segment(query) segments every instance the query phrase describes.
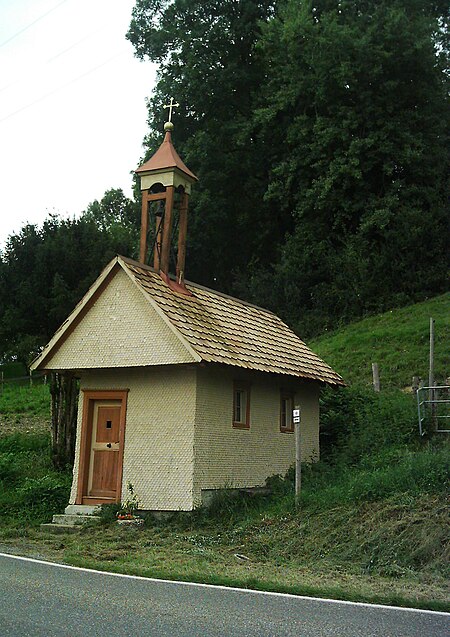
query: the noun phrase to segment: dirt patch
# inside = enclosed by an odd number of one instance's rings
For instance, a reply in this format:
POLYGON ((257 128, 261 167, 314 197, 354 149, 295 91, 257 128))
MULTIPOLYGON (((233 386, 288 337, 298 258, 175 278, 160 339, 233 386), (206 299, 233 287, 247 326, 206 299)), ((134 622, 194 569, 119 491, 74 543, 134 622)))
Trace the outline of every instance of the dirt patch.
POLYGON ((38 416, 15 414, 0 414, 0 436, 16 433, 50 433, 51 429, 50 418, 43 418, 42 416, 38 416))

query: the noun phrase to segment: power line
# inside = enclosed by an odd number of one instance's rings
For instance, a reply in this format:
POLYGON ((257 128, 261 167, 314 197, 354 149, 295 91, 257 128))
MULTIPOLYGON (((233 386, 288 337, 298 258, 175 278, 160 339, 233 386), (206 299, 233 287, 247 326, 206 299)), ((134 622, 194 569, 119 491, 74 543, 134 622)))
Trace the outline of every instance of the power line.
MULTIPOLYGON (((104 26, 100 28, 93 31, 63 50, 61 50, 50 58, 45 61, 46 66, 51 63, 56 59, 64 55, 88 39, 105 29, 104 26)), ((18 84, 22 84, 28 81, 28 77, 19 76, 19 78, 0 88, 0 93, 18 84)), ((42 63, 31 70, 33 73, 43 67, 45 63, 42 63)))
POLYGON ((17 32, 1 43, 0 42, 0 47, 2 47, 17 37, 30 28, 35 24, 44 18, 55 10, 69 0, 61 0, 59 3, 37 18, 26 26, 21 29, 17 32))
POLYGON ((1 119, 0 118, 0 123, 5 121, 19 113, 30 108, 40 102, 53 95, 59 91, 64 89, 83 78, 101 68, 120 56, 124 55, 124 51, 120 53, 115 55, 99 65, 90 69, 84 73, 61 86, 55 89, 44 95, 32 102, 18 109, 12 113, 1 119))
POLYGON ((94 35, 95 35, 106 28, 104 26, 88 34, 68 47, 54 55, 46 61, 47 64, 53 61, 71 50, 94 35))

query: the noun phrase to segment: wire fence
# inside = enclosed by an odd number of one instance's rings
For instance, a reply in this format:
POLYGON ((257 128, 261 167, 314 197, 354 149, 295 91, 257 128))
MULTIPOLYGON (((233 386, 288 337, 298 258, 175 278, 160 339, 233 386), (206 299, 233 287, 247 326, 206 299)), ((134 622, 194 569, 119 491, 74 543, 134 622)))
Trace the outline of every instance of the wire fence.
POLYGON ((0 371, 0 393, 3 393, 4 388, 10 386, 29 386, 47 384, 47 373, 43 372, 34 372, 27 375, 12 377, 7 376, 4 371, 0 371))

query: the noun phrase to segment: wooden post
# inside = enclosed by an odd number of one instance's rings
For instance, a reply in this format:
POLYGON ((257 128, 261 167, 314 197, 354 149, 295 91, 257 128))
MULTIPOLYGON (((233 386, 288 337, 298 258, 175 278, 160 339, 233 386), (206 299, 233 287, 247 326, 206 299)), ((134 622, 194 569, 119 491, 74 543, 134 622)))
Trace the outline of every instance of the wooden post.
POLYGON ((29 370, 29 384, 31 388, 33 385, 32 372, 33 371, 29 370))
POLYGON ((429 395, 430 407, 431 419, 434 426, 436 426, 436 407, 433 402, 435 397, 434 386, 434 319, 430 317, 429 334, 429 377, 428 382, 429 388, 429 395))
POLYGON ((293 418, 295 435, 295 454, 296 452, 295 461, 295 500, 296 506, 298 506, 301 489, 301 425, 300 408, 295 405, 293 418), (295 416, 297 409, 299 416, 297 417, 295 416))
POLYGON ((147 249, 148 222, 148 199, 146 191, 142 191, 142 197, 141 220, 140 249, 140 263, 145 264, 147 249))
POLYGON ((187 221, 188 199, 188 195, 185 191, 183 194, 180 210, 178 243, 177 264, 176 271, 177 283, 182 284, 184 280, 185 261, 186 253, 187 221))
POLYGON ((166 201, 164 221, 162 241, 162 245, 160 267, 161 271, 168 275, 169 271, 170 251, 171 234, 172 228, 174 190, 175 190, 174 186, 168 186, 166 190, 166 201))
POLYGON ((375 392, 380 392, 380 386, 379 371, 378 364, 376 363, 372 363, 373 386, 375 392))
POLYGON ((430 317, 429 338, 429 387, 432 388, 434 384, 434 319, 430 317))
POLYGON ((160 267, 160 260, 161 252, 162 238, 164 218, 163 216, 160 217, 156 216, 155 221, 155 233, 154 256, 154 269, 158 271, 160 267))

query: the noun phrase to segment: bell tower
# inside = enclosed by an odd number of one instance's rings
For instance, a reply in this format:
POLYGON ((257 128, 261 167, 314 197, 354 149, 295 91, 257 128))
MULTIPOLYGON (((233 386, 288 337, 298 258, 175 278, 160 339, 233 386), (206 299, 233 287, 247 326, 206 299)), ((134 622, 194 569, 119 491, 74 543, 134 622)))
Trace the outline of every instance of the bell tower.
POLYGON ((169 117, 164 126, 165 134, 164 141, 152 157, 137 169, 136 173, 140 178, 140 187, 142 195, 142 202, 140 248, 140 262, 145 264, 149 256, 149 235, 153 235, 153 267, 160 272, 161 277, 172 287, 178 291, 187 293, 184 282, 186 247, 188 202, 192 185, 197 181, 197 177, 191 172, 180 158, 173 145, 171 137, 173 129, 172 116, 173 108, 180 106, 171 99, 169 104, 163 107, 169 109, 169 117), (170 253, 174 226, 175 212, 178 212, 178 242, 176 266, 176 285, 169 279, 170 253), (150 222, 154 223, 153 232, 149 227, 150 222), (150 205, 154 210, 154 214, 150 216, 150 205))

